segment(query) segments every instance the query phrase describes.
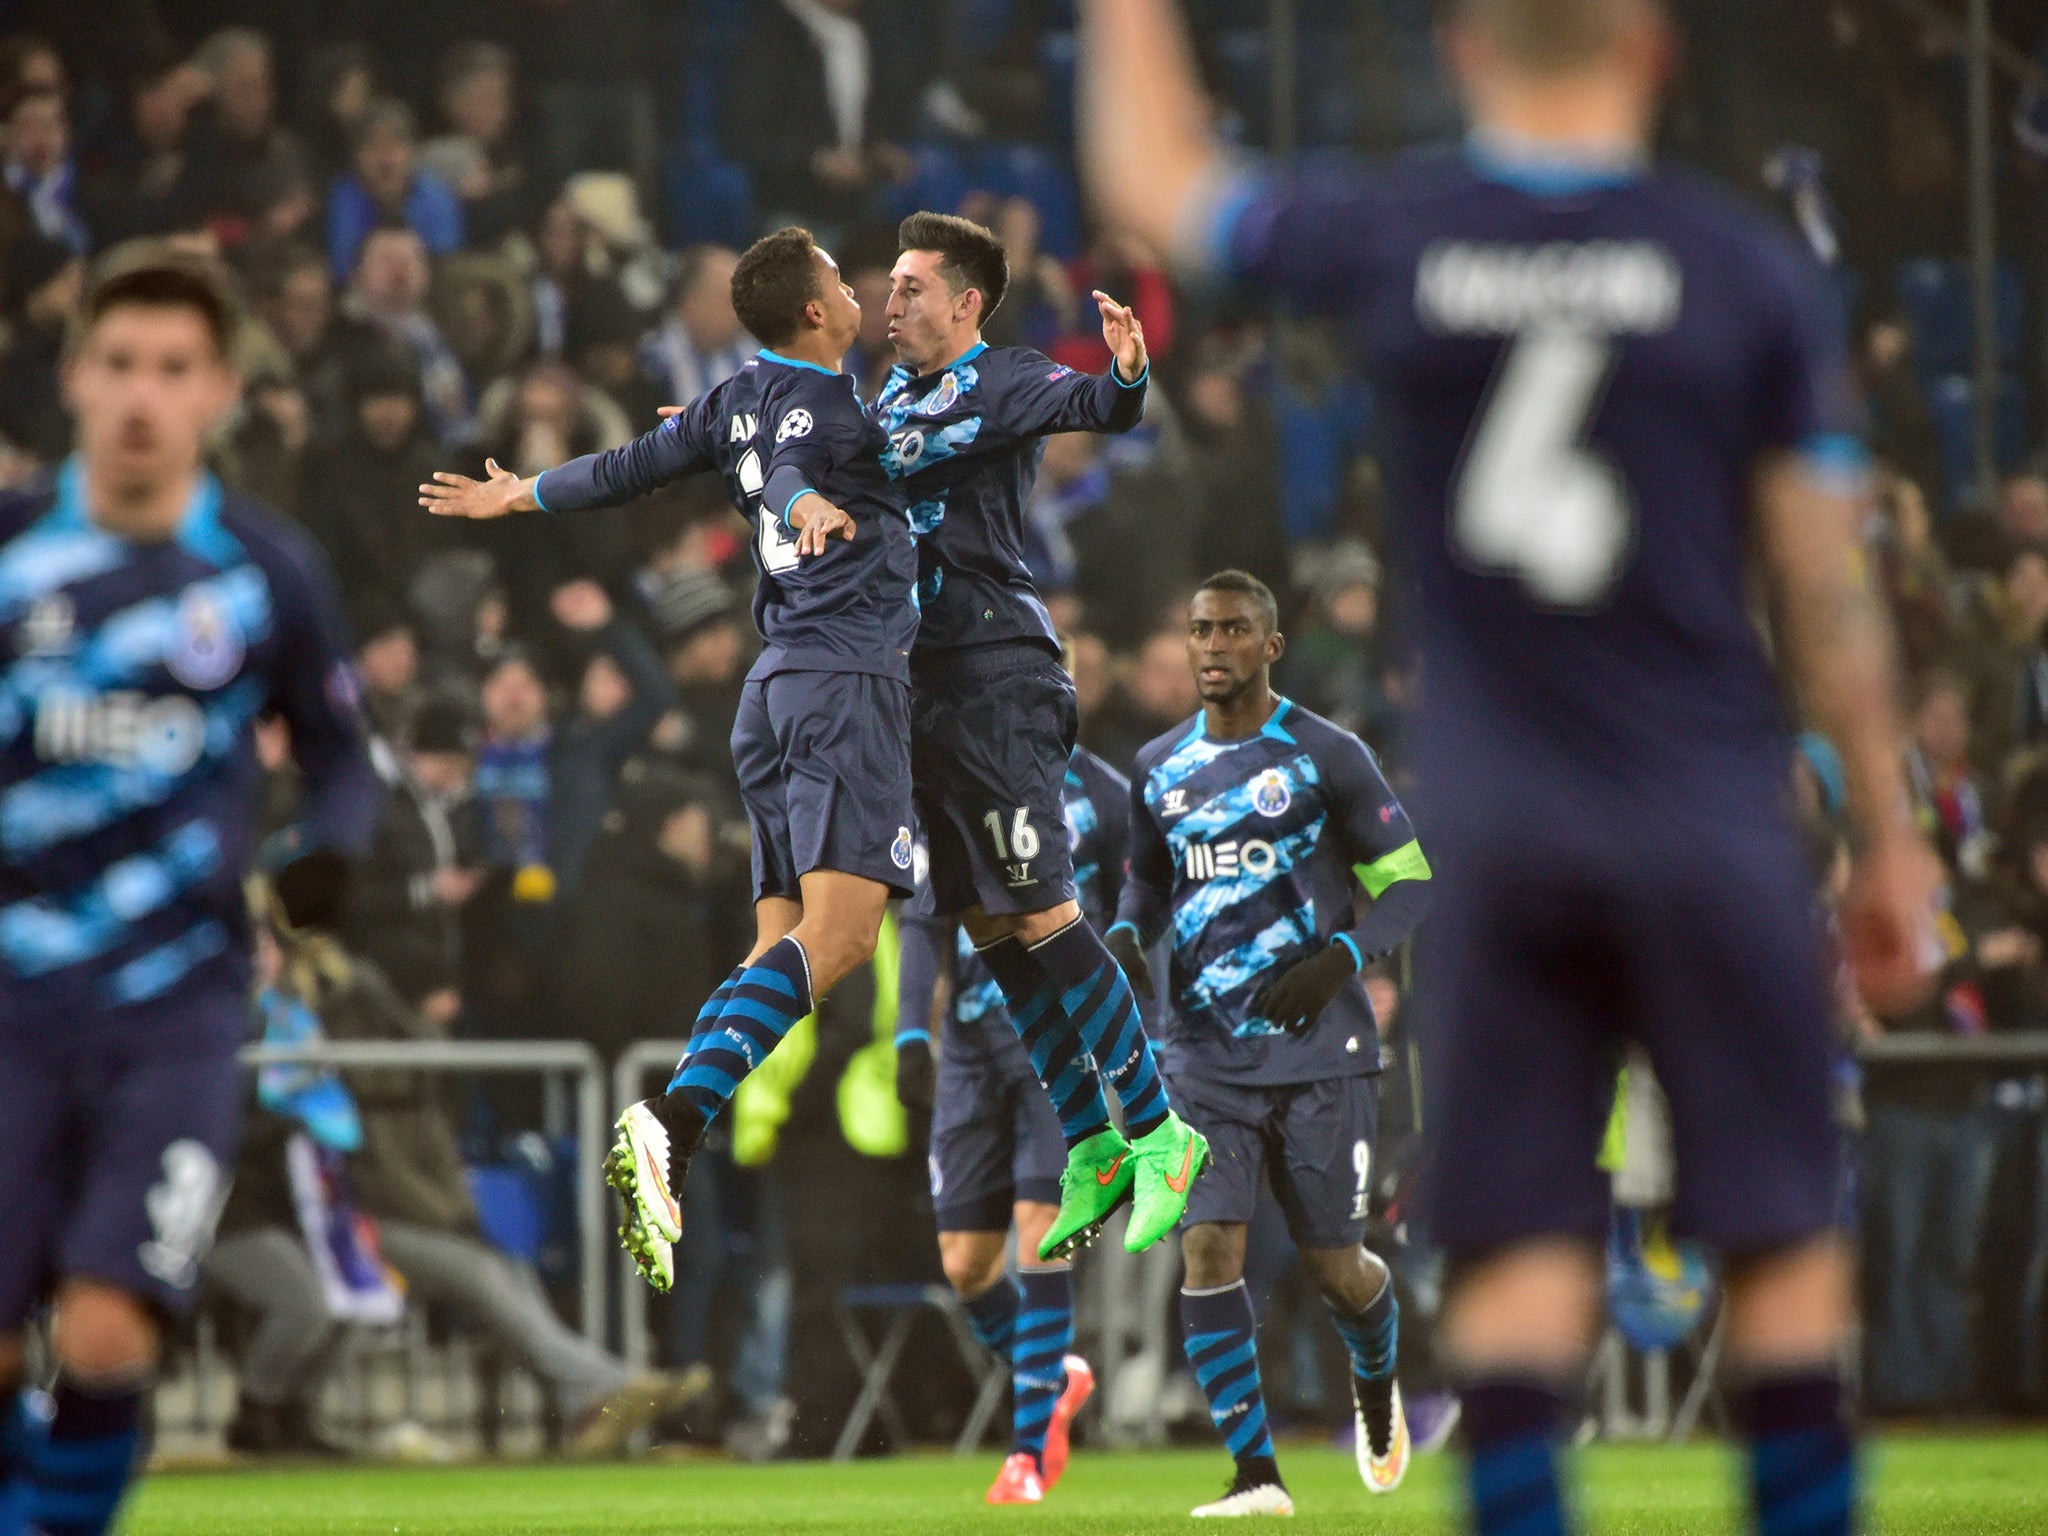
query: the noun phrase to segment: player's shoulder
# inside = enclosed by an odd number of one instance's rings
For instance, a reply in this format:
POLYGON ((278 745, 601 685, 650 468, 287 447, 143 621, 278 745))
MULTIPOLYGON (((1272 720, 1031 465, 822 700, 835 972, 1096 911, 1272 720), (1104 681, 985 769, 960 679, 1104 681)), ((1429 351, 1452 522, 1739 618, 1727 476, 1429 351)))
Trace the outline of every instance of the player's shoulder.
POLYGON ((1641 198, 1685 245, 1681 255, 1722 264, 1730 280, 1754 291, 1800 294, 1819 288, 1824 274, 1811 251, 1777 211, 1711 176, 1685 167, 1661 165, 1642 182, 1641 198))
POLYGON ((1199 713, 1149 741, 1135 754, 1131 779, 1142 783, 1184 747, 1201 740, 1205 733, 1204 717, 1199 713))
POLYGON ((296 587, 330 582, 328 563, 320 547, 305 528, 255 498, 231 489, 223 493, 217 518, 220 529, 232 543, 224 543, 211 556, 218 563, 230 565, 237 550, 275 581, 281 577, 296 587))
POLYGON ((1314 711, 1291 700, 1285 699, 1268 724, 1267 733, 1283 743, 1298 746, 1321 766, 1353 769, 1366 766, 1378 772, 1378 759, 1369 746, 1357 735, 1314 711))
POLYGON ((778 443, 801 437, 823 425, 865 425, 866 418, 851 376, 808 365, 791 365, 771 369, 761 380, 761 400, 765 419, 773 419, 778 443))
POLYGON ((0 546, 6 545, 47 515, 55 501, 55 484, 46 476, 39 476, 22 486, 0 491, 0 546))

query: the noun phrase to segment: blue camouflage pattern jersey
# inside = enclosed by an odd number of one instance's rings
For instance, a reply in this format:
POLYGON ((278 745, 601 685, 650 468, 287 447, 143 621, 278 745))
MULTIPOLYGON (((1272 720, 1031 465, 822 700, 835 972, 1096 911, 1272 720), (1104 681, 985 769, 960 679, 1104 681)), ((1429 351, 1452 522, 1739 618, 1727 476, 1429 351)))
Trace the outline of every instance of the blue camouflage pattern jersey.
POLYGON ((619 504, 693 473, 716 469, 734 505, 753 526, 752 554, 759 577, 752 612, 766 646, 748 676, 759 679, 790 671, 855 672, 908 680, 908 657, 919 626, 914 591, 918 554, 905 514, 906 496, 882 467, 885 436, 862 412, 850 377, 764 350, 678 415, 628 444, 547 470, 536 481, 534 495, 546 511, 573 511, 619 504), (857 523, 854 540, 831 539, 824 553, 799 560, 788 511, 806 493, 815 493, 847 513, 857 523))
POLYGON ((71 460, 43 491, 0 497, 0 1029, 38 1029, 172 1000, 206 986, 237 994, 247 986, 249 936, 242 880, 253 859, 262 781, 251 724, 273 710, 286 721, 307 792, 294 847, 359 852, 367 843, 383 794, 363 744, 355 683, 338 602, 322 558, 303 535, 203 476, 173 538, 135 543, 100 529, 87 515, 80 462, 71 460))
POLYGON ((1388 890, 1431 878, 1411 823, 1367 746, 1338 726, 1283 699, 1259 733, 1231 742, 1209 738, 1204 714, 1139 752, 1132 783, 1131 856, 1117 921, 1133 925, 1147 948, 1165 931, 1170 936, 1170 981, 1163 1038, 1168 1075, 1251 1085, 1291 1084, 1379 1071, 1378 1036, 1362 984, 1349 982, 1307 1036, 1294 1039, 1250 1010, 1254 997, 1292 965, 1342 941, 1363 961, 1394 948, 1412 925, 1412 916, 1388 930, 1372 918, 1383 901, 1390 916, 1401 903, 1388 890))
POLYGON ((1857 471, 1856 417, 1840 311, 1812 258, 1764 216, 1694 176, 1634 162, 1570 165, 1498 138, 1475 137, 1462 151, 1425 154, 1383 169, 1237 181, 1184 233, 1203 262, 1240 286, 1341 320, 1379 385, 1396 549, 1420 591, 1413 615, 1427 682, 1411 748, 1432 797, 1432 834, 1444 846, 1542 827, 1570 844, 1603 845, 1725 826, 1776 808, 1789 767, 1781 697, 1752 617, 1746 574, 1755 470, 1771 454, 1795 454, 1832 481, 1857 471))
MULTIPOLYGON (((1129 830, 1129 781, 1087 749, 1075 748, 1063 784, 1064 814, 1075 863, 1076 898, 1087 921, 1100 933, 1113 921, 1124 879, 1129 830)), ((964 925, 956 928, 955 996, 942 1043, 944 1052, 958 1052, 961 1058, 1007 1063, 1029 1076, 1032 1071, 1026 1050, 1010 1018, 1000 988, 977 957, 964 925)))
POLYGON ((978 345, 935 374, 917 377, 901 364, 892 371, 869 411, 887 435, 886 468, 907 490, 910 521, 919 538, 920 653, 1005 642, 1035 644, 1059 655, 1054 629, 1024 558, 1024 511, 1038 474, 1046 434, 1062 432, 1122 433, 1142 418, 1149 372, 1127 386, 1113 372, 1084 376, 1028 348, 978 345))

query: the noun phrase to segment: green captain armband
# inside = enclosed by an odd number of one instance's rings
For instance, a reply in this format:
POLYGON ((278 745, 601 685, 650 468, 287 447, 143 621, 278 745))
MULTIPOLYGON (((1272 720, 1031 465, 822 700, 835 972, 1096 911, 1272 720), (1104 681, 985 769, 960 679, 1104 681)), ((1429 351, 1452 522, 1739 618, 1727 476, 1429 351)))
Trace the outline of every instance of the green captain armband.
POLYGON ((1371 863, 1354 866, 1353 873, 1370 898, 1376 900, 1391 886, 1400 881, 1429 881, 1432 877, 1431 868, 1417 840, 1412 840, 1371 863))

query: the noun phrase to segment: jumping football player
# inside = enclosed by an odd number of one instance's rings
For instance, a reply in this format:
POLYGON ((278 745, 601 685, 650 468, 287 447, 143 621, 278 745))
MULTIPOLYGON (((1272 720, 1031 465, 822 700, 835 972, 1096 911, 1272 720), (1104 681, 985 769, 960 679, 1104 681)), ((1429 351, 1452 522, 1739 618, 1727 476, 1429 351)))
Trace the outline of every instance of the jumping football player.
MULTIPOLYGON (((1093 1370, 1074 1351, 1074 1292, 1069 1262, 1038 1259, 1039 1246, 1056 1219, 1066 1152, 1059 1119, 1010 1018, 1001 989, 982 964, 957 918, 907 914, 902 920, 897 1046, 899 1094, 906 1104, 932 1108, 930 1176, 942 1267, 963 1301, 973 1333, 989 1351, 1012 1360, 1012 1451, 987 1495, 989 1504, 1038 1503, 1059 1482, 1068 1458, 1070 1425, 1093 1391, 1093 1370), (929 1023, 942 977, 950 982, 935 1069, 929 1023), (1004 1268, 1005 1238, 1014 1225, 1020 1258, 1016 1280, 1004 1268)), ((1063 782, 1063 820, 1072 852, 1077 900, 1098 933, 1112 918, 1124 873, 1128 835, 1128 783, 1086 749, 1075 748, 1063 782)))
POLYGON ((1344 319, 1382 383, 1400 549, 1419 589, 1416 626, 1427 686, 1414 737, 1443 888, 1416 989, 1431 1026, 1432 1232, 1452 1255, 1443 1329, 1461 1370, 1474 1527, 1537 1536, 1564 1528, 1558 1449, 1565 1398, 1594 1340, 1609 1197, 1593 1155, 1611 1098, 1610 1049, 1624 1036, 1644 1044, 1670 1100, 1679 1173, 1673 1229, 1719 1248, 1726 1281, 1728 1348, 1758 1530, 1824 1536, 1854 1526, 1857 1482, 1839 1366, 1851 1309, 1851 1254, 1836 1228, 1838 1147, 1830 1116, 1832 1049, 1811 878, 1787 805, 1788 734, 1777 688, 1747 605, 1746 557, 1757 548, 1798 698, 1842 753, 1857 847, 1843 925, 1866 997, 1882 1012, 1922 991, 1936 866, 1912 824, 1899 764, 1888 629, 1857 543, 1865 480, 1841 325, 1820 274, 1798 245, 1730 197, 1650 163, 1650 137, 1675 42, 1658 0, 1449 0, 1443 38, 1475 126, 1462 152, 1380 171, 1276 177, 1230 163, 1209 134, 1185 39, 1166 0, 1085 0, 1083 151, 1104 214, 1143 237, 1174 245, 1183 266, 1344 319))
POLYGON ((910 895, 913 844, 909 754, 909 653, 917 625, 914 546, 901 491, 882 469, 883 434, 863 413, 840 363, 858 333, 861 311, 831 258, 800 228, 767 235, 742 256, 732 281, 734 307, 745 329, 767 345, 739 373, 634 442, 523 479, 492 464, 484 482, 442 472, 421 489, 422 504, 441 514, 486 518, 522 511, 570 512, 618 504, 690 473, 717 468, 735 505, 754 527, 755 619, 766 645, 746 681, 731 744, 752 834, 758 938, 749 956, 707 1001, 665 1095, 627 1109, 606 1171, 628 1210, 622 1238, 651 1285, 669 1289, 681 1217, 676 1195, 701 1136, 743 1080, 839 980, 871 958, 889 898, 910 895))
POLYGON ((870 411, 889 434, 888 469, 906 488, 919 541, 920 626, 913 662, 912 754, 918 805, 929 843, 936 910, 962 916, 978 954, 999 987, 1058 1115, 1069 1151, 1057 1216, 1040 1245, 1041 1258, 1064 1257, 1095 1234, 1119 1203, 1133 1201, 1125 1247, 1140 1252, 1174 1228, 1207 1155, 1202 1139, 1174 1114, 1127 979, 1081 912, 1062 803, 1078 712, 1053 627, 1022 556, 1024 512, 1049 433, 1129 431, 1141 419, 1149 368, 1142 327, 1128 309, 1095 294, 1114 363, 1104 376, 1082 376, 1025 347, 988 348, 980 330, 1003 299, 1009 276, 1003 245, 983 226, 952 216, 920 212, 902 223, 889 303, 889 336, 899 360, 870 411), (1114 1088, 1124 1111, 1124 1134, 1111 1126, 1103 1079, 1114 1088))
POLYGON ((341 860, 366 847, 382 794, 364 746, 341 607, 321 556, 297 529, 223 488, 202 462, 206 439, 240 393, 229 353, 238 317, 223 276, 205 263, 164 253, 117 253, 91 286, 61 374, 79 445, 45 488, 0 497, 0 1334, 0 1383, 11 1396, 0 1441, 0 1531, 87 1536, 108 1530, 139 1458, 145 1405, 166 1319, 188 1310, 233 1165, 246 1080, 234 1054, 248 1036, 251 941, 243 892, 263 786, 252 729, 259 715, 281 715, 306 784, 301 820, 264 853, 295 921, 334 918, 341 860), (24 1326, 48 1305, 56 1376, 51 1392, 21 1392, 24 1326))
POLYGON ((1270 668, 1285 651, 1273 593, 1253 576, 1229 570, 1208 578, 1191 603, 1187 649, 1203 706, 1200 716, 1140 749, 1132 787, 1131 867, 1108 943, 1146 994, 1145 951, 1170 930, 1171 976, 1164 1047, 1168 1076, 1187 1117, 1209 1141, 1214 1162, 1191 1196, 1183 1239, 1185 1278, 1180 1304, 1186 1353, 1237 1468, 1224 1497, 1193 1512, 1198 1517, 1292 1514, 1292 1502, 1278 1472, 1261 1393, 1252 1308, 1243 1278, 1247 1232, 1264 1178, 1351 1358, 1357 1468, 1369 1491, 1390 1493, 1403 1479, 1411 1451, 1394 1374, 1399 1317, 1389 1268, 1363 1246, 1376 1136, 1380 1039, 1358 971, 1402 944, 1429 907, 1431 867, 1371 751, 1353 735, 1270 691, 1270 668))

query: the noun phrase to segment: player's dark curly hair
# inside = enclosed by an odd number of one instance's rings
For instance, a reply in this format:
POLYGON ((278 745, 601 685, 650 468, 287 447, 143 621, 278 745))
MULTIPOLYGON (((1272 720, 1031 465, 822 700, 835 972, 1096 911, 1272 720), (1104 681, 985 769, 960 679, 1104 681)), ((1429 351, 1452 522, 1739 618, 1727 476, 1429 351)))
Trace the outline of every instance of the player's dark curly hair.
POLYGON ((791 225, 761 238, 740 257, 731 282, 732 302, 739 321, 748 333, 771 349, 788 345, 800 332, 805 307, 821 297, 814 254, 818 246, 809 230, 791 225))
POLYGON ((906 218, 899 227, 899 251, 931 251, 941 256, 940 270, 955 298, 972 287, 982 295, 981 321, 984 325, 1002 303, 1010 279, 1007 258, 1002 242, 988 228, 963 217, 921 211, 906 218))
POLYGON ((1197 594, 1211 591, 1232 593, 1243 596, 1258 610, 1269 632, 1277 633, 1279 629, 1278 601, 1269 586, 1254 575, 1239 569, 1227 569, 1209 576, 1197 590, 1197 594))

